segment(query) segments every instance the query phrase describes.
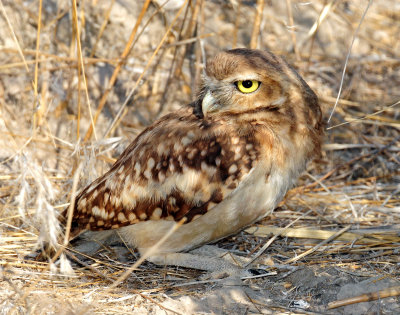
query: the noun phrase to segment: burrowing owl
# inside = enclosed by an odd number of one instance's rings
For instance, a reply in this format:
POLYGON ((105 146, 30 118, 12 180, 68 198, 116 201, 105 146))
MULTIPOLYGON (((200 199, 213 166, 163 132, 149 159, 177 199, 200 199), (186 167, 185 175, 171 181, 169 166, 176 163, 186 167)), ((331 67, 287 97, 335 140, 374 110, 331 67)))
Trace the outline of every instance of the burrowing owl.
POLYGON ((236 49, 219 53, 207 63, 202 85, 197 100, 179 111, 166 115, 144 130, 126 149, 110 170, 87 187, 77 196, 73 214, 72 237, 84 231, 117 230, 126 241, 143 253, 161 239, 176 222, 185 217, 185 222, 159 249, 157 253, 149 258, 152 262, 192 266, 183 262, 182 254, 177 254, 235 233, 270 213, 305 168, 306 164, 320 149, 322 130, 321 112, 317 97, 299 75, 282 59, 269 52, 258 50, 236 49))

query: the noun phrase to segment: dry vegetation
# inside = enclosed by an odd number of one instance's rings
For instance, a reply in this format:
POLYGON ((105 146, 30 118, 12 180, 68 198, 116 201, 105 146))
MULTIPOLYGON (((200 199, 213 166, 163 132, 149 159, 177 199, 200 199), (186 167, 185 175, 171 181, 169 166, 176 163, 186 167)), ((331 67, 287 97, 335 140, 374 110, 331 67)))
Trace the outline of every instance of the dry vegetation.
POLYGON ((74 1, 40 0, 0 0, 0 314, 168 313, 260 313, 321 312, 325 314, 395 314, 400 307, 400 104, 400 4, 396 1, 377 0, 367 9, 368 1, 221 1, 171 1, 163 7, 161 1, 99 0, 74 1), (72 251, 55 262, 38 262, 25 258, 43 240, 55 242, 58 225, 56 216, 70 201, 74 175, 82 187, 107 170, 124 147, 147 125, 163 114, 191 101, 194 97, 205 59, 220 50, 242 46, 265 48, 285 56, 298 70, 320 97, 327 121, 332 111, 342 82, 340 99, 328 125, 323 154, 310 168, 276 211, 262 222, 216 245, 242 256, 254 257, 261 249, 265 273, 243 281, 243 287, 221 287, 217 280, 199 281, 201 271, 143 264, 117 287, 110 289, 110 285, 138 258, 136 253, 121 246, 104 249, 92 258, 82 258, 78 264, 72 251), (341 299, 359 296, 368 292, 378 292, 377 300, 327 310, 328 304, 341 299), (350 50, 346 71, 341 82, 344 63, 350 50), (66 277, 72 266, 74 275, 66 277))

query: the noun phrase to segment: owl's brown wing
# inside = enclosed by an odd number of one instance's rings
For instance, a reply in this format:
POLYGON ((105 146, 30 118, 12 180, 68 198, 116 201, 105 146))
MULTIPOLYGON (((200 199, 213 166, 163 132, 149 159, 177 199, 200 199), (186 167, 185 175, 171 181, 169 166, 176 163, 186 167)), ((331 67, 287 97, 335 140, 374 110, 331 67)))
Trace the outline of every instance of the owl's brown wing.
POLYGON ((239 135, 223 121, 213 121, 198 117, 193 113, 193 109, 184 109, 163 117, 145 130, 134 140, 108 172, 84 189, 77 198, 73 218, 73 228, 72 235, 76 235, 83 230, 101 230, 118 228, 147 220, 179 220, 186 216, 186 223, 205 213, 227 196, 250 171, 258 157, 258 145, 252 136, 243 132, 239 135))

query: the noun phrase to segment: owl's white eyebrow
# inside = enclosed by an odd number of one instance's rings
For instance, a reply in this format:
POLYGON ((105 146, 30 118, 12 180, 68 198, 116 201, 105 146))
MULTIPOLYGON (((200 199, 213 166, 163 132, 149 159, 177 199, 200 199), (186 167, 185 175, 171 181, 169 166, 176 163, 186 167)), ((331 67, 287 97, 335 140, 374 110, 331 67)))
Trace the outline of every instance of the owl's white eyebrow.
POLYGON ((240 74, 240 75, 228 78, 226 81, 234 83, 235 82, 239 81, 252 80, 261 81, 261 77, 259 75, 252 73, 248 74, 240 74))

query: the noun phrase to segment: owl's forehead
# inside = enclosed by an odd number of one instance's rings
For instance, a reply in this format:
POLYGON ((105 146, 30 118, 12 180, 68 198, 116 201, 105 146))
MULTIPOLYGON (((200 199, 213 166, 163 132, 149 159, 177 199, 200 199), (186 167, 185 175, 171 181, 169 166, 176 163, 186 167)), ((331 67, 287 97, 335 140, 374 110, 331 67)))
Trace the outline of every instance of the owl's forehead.
POLYGON ((270 75, 275 74, 281 70, 280 63, 275 56, 266 52, 243 49, 236 49, 221 52, 207 62, 206 71, 207 76, 212 77, 218 80, 222 80, 242 74, 256 73, 260 75, 270 75))

